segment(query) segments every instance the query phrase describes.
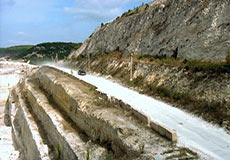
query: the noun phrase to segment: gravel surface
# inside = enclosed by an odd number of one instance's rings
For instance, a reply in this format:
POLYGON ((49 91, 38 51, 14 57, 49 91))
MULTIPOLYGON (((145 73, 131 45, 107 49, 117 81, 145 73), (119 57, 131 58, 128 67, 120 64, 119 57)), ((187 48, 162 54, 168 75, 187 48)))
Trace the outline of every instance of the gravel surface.
POLYGON ((14 160, 19 159, 19 152, 15 150, 12 139, 11 134, 11 127, 8 127, 4 125, 4 108, 9 92, 12 87, 16 85, 20 78, 24 74, 26 69, 31 66, 29 64, 16 62, 0 61, 0 160, 14 160))

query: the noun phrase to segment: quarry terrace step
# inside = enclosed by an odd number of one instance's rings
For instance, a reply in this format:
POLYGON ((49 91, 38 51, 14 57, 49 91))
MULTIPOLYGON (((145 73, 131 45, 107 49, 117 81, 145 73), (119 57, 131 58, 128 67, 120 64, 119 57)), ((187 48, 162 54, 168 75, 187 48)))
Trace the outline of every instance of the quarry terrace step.
POLYGON ((98 141, 102 144, 106 144, 110 147, 117 157, 127 156, 129 158, 140 157, 141 154, 148 154, 149 158, 153 158, 157 153, 162 153, 168 149, 172 143, 161 136, 142 123, 142 122, 133 116, 131 112, 126 111, 118 107, 113 106, 110 102, 104 99, 94 86, 88 84, 74 77, 59 70, 49 67, 42 67, 34 74, 40 86, 49 96, 71 119, 88 137, 94 141, 98 141), (161 147, 166 146, 168 147, 161 147))
POLYGON ((30 159, 37 160, 47 160, 52 159, 52 152, 50 155, 49 151, 48 146, 44 141, 40 135, 39 130, 42 127, 39 127, 29 109, 26 103, 22 97, 19 87, 18 85, 11 93, 6 104, 5 112, 7 116, 4 117, 6 125, 11 125, 12 129, 12 136, 15 148, 20 151, 20 157, 21 159, 32 160, 30 159))
POLYGON ((12 127, 13 140, 16 147, 20 152, 22 159, 28 160, 35 159, 54 159, 73 160, 78 159, 82 160, 89 159, 100 160, 109 159, 132 160, 153 159, 157 158, 164 159, 172 157, 189 158, 197 158, 197 154, 186 148, 179 147, 171 141, 163 137, 152 129, 152 123, 148 121, 148 126, 144 115, 133 110, 124 108, 127 106, 114 98, 110 99, 103 94, 97 91, 95 87, 59 70, 49 67, 39 67, 22 80, 11 92, 5 108, 5 124, 12 127))
POLYGON ((100 146, 89 141, 87 137, 72 123, 68 120, 66 121, 63 116, 57 108, 56 104, 49 101, 43 92, 38 88, 38 84, 32 82, 27 80, 24 88, 26 92, 26 96, 31 106, 33 111, 38 118, 41 122, 43 126, 47 133, 48 138, 52 146, 56 147, 55 149, 58 154, 58 158, 72 160, 77 159, 81 159, 86 160, 88 155, 90 159, 98 160, 102 160, 106 159, 106 157, 110 156, 108 150, 100 146))

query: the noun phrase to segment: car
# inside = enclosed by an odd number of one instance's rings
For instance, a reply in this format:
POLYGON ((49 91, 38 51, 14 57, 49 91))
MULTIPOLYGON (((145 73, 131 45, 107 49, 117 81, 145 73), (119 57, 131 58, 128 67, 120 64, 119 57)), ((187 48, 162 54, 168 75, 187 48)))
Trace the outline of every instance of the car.
POLYGON ((78 69, 78 75, 86 75, 86 72, 85 71, 80 69, 79 71, 78 69))

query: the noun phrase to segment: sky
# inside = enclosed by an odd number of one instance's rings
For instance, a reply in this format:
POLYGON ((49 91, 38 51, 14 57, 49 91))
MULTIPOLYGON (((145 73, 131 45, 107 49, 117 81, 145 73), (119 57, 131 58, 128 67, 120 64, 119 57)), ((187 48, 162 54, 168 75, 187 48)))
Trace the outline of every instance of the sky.
POLYGON ((102 22, 105 23, 110 22, 127 10, 139 6, 143 3, 147 3, 154 0, 0 0, 0 47, 7 47, 17 45, 32 45, 45 42, 84 42, 95 29, 100 26, 102 22))

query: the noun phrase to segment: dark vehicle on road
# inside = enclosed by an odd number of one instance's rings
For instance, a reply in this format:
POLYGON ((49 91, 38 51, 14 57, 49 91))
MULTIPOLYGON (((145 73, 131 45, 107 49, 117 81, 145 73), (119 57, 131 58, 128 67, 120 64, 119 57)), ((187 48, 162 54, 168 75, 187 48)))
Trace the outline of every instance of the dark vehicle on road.
POLYGON ((83 70, 78 70, 78 75, 86 75, 86 72, 83 70))

